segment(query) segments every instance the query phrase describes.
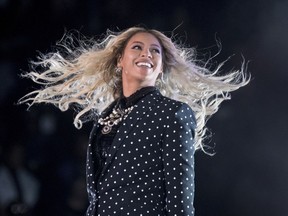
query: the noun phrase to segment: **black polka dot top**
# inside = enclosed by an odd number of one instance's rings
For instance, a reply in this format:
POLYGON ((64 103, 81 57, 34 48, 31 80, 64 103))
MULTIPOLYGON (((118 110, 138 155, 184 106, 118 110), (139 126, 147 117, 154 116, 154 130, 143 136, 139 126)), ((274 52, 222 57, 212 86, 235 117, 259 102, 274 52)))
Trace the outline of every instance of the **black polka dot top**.
MULTIPOLYGON (((194 195, 194 133, 196 125, 196 121, 192 110, 187 104, 170 99, 161 95, 157 89, 149 92, 138 100, 133 106, 132 110, 120 124, 109 145, 106 149, 103 165, 97 175, 97 158, 95 155, 94 146, 97 145, 97 135, 101 130, 101 125, 96 121, 91 132, 87 152, 87 188, 90 204, 85 215, 90 216, 102 215, 104 216, 115 215, 130 215, 134 216, 141 215, 153 216, 176 215, 190 216, 194 215, 194 209, 193 205, 194 195)), ((106 110, 110 110, 118 103, 115 100, 106 110)), ((103 116, 108 115, 104 110, 103 116)))
MULTIPOLYGON (((108 132, 110 133, 104 133, 102 132, 104 127, 104 125, 100 125, 95 138, 95 144, 94 142, 92 146, 94 157, 94 163, 95 161, 94 167, 96 174, 95 173, 95 178, 97 179, 103 167, 109 152, 111 145, 119 127, 121 127, 120 126, 122 122, 121 120, 118 124, 111 127, 111 131, 108 132)), ((116 100, 116 102, 115 106, 105 110, 105 114, 102 115, 103 118, 108 116, 111 115, 113 109, 117 109, 118 108, 122 110, 124 110, 130 107, 132 107, 142 98, 148 94, 154 92, 152 91, 156 91, 156 87, 152 86, 147 86, 149 87, 144 87, 137 91, 135 93, 128 97, 126 97, 122 94, 119 99, 116 100)))

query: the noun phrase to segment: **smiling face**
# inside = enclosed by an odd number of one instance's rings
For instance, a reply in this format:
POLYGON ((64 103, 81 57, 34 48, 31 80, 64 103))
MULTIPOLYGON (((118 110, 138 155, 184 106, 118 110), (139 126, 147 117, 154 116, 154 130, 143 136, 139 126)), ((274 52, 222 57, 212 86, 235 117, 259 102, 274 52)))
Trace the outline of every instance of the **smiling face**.
POLYGON ((157 38, 153 35, 145 32, 137 33, 128 41, 123 53, 118 62, 117 66, 122 68, 122 78, 123 90, 125 97, 125 90, 130 89, 136 90, 146 86, 154 86, 157 78, 159 74, 162 70, 162 48, 157 38))

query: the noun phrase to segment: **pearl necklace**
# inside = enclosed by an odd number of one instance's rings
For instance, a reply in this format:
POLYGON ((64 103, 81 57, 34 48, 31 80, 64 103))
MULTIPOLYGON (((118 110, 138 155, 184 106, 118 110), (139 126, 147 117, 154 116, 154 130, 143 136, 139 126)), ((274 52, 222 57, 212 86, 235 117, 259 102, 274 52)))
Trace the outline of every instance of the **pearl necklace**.
POLYGON ((107 134, 111 132, 113 126, 116 125, 127 117, 129 113, 133 110, 134 106, 131 106, 124 110, 117 108, 118 109, 113 108, 112 113, 104 118, 99 118, 98 122, 99 124, 104 126, 101 131, 103 135, 104 134, 107 134))

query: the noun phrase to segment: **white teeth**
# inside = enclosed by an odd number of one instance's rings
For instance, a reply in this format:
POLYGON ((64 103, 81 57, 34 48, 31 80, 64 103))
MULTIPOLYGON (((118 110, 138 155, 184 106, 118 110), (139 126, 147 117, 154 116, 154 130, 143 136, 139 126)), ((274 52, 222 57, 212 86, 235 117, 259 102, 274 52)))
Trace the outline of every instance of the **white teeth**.
POLYGON ((146 66, 147 67, 152 68, 152 65, 149 63, 144 62, 140 62, 136 64, 138 65, 136 66, 146 66))

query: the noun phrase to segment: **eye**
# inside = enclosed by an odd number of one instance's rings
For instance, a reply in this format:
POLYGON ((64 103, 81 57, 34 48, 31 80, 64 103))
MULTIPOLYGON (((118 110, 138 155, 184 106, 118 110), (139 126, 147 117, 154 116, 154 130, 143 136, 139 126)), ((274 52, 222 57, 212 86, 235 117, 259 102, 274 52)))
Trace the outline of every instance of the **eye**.
POLYGON ((153 52, 160 54, 160 49, 157 48, 153 48, 152 51, 153 52))
POLYGON ((141 46, 139 45, 136 45, 132 46, 132 49, 141 50, 141 46))

